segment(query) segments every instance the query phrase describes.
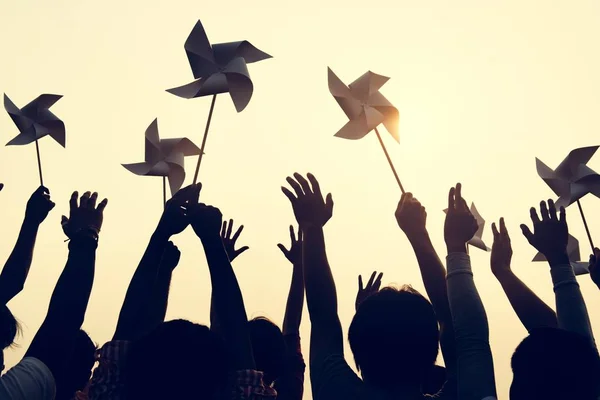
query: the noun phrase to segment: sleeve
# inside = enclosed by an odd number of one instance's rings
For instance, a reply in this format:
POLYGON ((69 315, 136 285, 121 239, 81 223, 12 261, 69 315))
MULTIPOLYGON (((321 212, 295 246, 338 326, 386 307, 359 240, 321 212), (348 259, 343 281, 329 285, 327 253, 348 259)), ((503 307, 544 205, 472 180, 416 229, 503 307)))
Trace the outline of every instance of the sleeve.
POLYGON ((585 302, 571 265, 567 264, 560 264, 562 265, 551 266, 551 274, 555 292, 557 316, 559 327, 566 330, 577 333, 589 338, 594 342, 593 334, 585 302))
POLYGON ((304 378, 306 366, 302 353, 301 346, 301 340, 298 334, 289 334, 284 336, 286 347, 286 352, 284 370, 282 376, 275 382, 275 386, 278 396, 278 400, 302 400, 304 388, 304 378))
POLYGON ((319 363, 319 368, 316 372, 311 368, 310 373, 314 400, 345 399, 345 400, 370 398, 367 393, 363 382, 350 367, 342 354, 336 354, 328 357, 319 363))
POLYGON ((26 357, 19 363, 0 378, 0 399, 23 400, 54 400, 56 389, 54 378, 50 370, 44 363, 37 359, 32 357, 26 357))
POLYGON ((127 354, 130 347, 130 342, 126 341, 112 341, 105 344, 96 354, 96 358, 98 362, 98 366, 94 371, 89 388, 89 400, 117 400, 124 399, 124 392, 123 369, 127 354))
POLYGON ((263 372, 252 370, 239 370, 232 377, 232 382, 231 386, 232 390, 231 397, 232 400, 265 400, 269 399, 274 400, 277 398, 277 392, 272 388, 263 384, 263 372))
POLYGON ((466 253, 452 253, 447 256, 447 287, 450 307, 453 320, 458 360, 458 398, 462 400, 480 400, 496 394, 494 370, 491 349, 489 343, 489 331, 486 313, 475 285, 469 257, 466 253))

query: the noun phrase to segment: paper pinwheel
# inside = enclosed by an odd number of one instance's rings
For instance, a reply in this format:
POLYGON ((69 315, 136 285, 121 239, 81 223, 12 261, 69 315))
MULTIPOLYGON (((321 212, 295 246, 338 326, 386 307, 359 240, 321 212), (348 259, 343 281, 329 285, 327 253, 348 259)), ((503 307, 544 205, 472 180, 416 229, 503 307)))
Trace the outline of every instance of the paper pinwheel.
MULTIPOLYGON (((571 235, 569 235, 568 243, 567 247, 567 251, 570 262, 576 275, 581 275, 589 273, 589 263, 580 261, 581 260, 579 243, 577 239, 571 235)), ((546 257, 541 253, 538 252, 532 261, 537 262, 543 261, 547 261, 546 257)))
POLYGON ((348 86, 342 82, 332 70, 328 67, 328 84, 330 92, 350 120, 334 136, 354 140, 361 139, 374 130, 402 193, 405 192, 397 173, 377 128, 382 122, 394 139, 399 143, 398 125, 399 111, 378 91, 390 78, 368 71, 348 86))
POLYGON ((66 147, 66 136, 64 123, 48 109, 61 98, 61 95, 43 94, 38 97, 20 109, 9 98, 5 93, 4 98, 4 107, 20 132, 17 136, 7 143, 7 146, 12 145, 25 145, 35 142, 37 155, 38 167, 41 185, 43 186, 43 182, 41 162, 38 140, 49 135, 62 146, 66 147))
POLYGON ((600 198, 600 175, 587 166, 587 164, 600 146, 592 146, 575 149, 571 151, 554 171, 540 160, 536 158, 536 166, 538 174, 559 197, 556 203, 557 208, 562 207, 567 207, 577 201, 578 206, 592 250, 595 248, 592 238, 580 201, 586 194, 591 193, 600 198))
POLYGON ((167 177, 172 195, 176 193, 181 187, 185 179, 184 156, 200 155, 200 150, 193 142, 186 138, 164 139, 159 138, 157 119, 155 119, 146 130, 145 135, 145 162, 129 164, 123 164, 124 167, 135 174, 143 176, 158 176, 167 177))
POLYGON ((600 176, 594 171, 586 165, 600 146, 592 146, 573 150, 569 154, 554 171, 540 160, 536 158, 536 166, 539 176, 543 179, 559 198, 556 203, 557 207, 563 206, 566 207, 577 201, 587 194, 591 193, 600 198, 600 176))
MULTIPOLYGON (((467 242, 467 244, 475 247, 485 251, 489 251, 491 250, 484 242, 482 238, 484 231, 485 225, 485 221, 480 214, 472 202, 470 209, 471 213, 475 218, 477 222, 478 228, 475 234, 472 239, 467 242)), ((448 209, 444 209, 444 213, 447 213, 448 209)))
POLYGON ((249 41, 243 41, 215 44, 211 46, 205 31, 200 21, 198 21, 189 36, 185 43, 185 48, 195 81, 180 87, 166 90, 173 94, 187 99, 229 92, 237 111, 241 112, 248 104, 253 94, 253 84, 248 71, 247 64, 271 58, 270 55, 256 48, 249 41))

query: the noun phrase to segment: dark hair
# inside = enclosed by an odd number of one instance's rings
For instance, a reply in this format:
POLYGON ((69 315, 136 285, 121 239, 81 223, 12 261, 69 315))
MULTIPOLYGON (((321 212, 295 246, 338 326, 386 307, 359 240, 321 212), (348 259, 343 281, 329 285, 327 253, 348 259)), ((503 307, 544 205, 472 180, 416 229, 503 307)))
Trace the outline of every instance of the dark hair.
POLYGON ((400 289, 387 287, 367 298, 359 307, 350 326, 348 337, 357 367, 361 372, 364 379, 374 385, 385 388, 400 384, 422 384, 432 368, 437 357, 439 340, 439 329, 435 313, 430 302, 410 286, 404 286, 400 289))
POLYGON ((531 332, 529 336, 520 343, 513 354, 511 364, 513 372, 513 380, 510 390, 510 400, 517 400, 526 399, 531 400, 541 399, 548 400, 558 399, 597 400, 599 392, 600 360, 597 351, 590 340, 578 334, 555 328, 541 328, 531 332))
POLYGON ((174 399, 192 396, 198 399, 212 399, 216 393, 224 388, 227 378, 226 352, 222 340, 205 326, 182 320, 176 320, 163 323, 151 332, 134 342, 128 354, 125 369, 126 392, 128 400, 174 399))
POLYGON ((5 304, 0 307, 0 348, 3 349, 7 348, 13 345, 17 335, 21 330, 20 326, 16 319, 10 310, 5 304))
POLYGON ((261 371, 265 374, 263 379, 266 385, 270 385, 281 375, 284 365, 286 347, 282 332, 278 326, 265 317, 257 317, 249 321, 250 333, 253 353, 257 370, 261 371))
POLYGON ((65 357, 64 366, 59 373, 60 375, 56 380, 61 382, 57 387, 56 400, 71 400, 77 391, 84 389, 91 376, 93 367, 95 363, 95 353, 97 349, 96 345, 85 331, 80 329, 73 338, 71 347, 65 357))

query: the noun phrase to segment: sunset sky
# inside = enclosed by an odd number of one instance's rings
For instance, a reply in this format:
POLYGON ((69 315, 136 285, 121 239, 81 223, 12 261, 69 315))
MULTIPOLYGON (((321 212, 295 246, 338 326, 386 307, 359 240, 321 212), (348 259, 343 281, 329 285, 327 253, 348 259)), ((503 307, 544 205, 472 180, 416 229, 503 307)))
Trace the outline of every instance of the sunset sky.
MULTIPOLYGON (((265 315, 281 324, 292 269, 276 246, 279 241, 289 246, 288 227, 294 220, 289 203, 280 190, 288 174, 313 172, 335 200, 334 216, 325 229, 328 252, 338 291, 340 318, 346 331, 353 316, 358 274, 384 271, 384 283, 407 284, 424 289, 412 249, 393 218, 400 192, 374 135, 357 142, 332 137, 347 119, 327 89, 328 65, 347 84, 368 70, 392 78, 380 91, 400 110, 400 145, 382 129, 383 138, 406 189, 414 193, 427 208, 429 230, 441 257, 445 256, 442 229, 448 188, 460 180, 467 201, 474 201, 487 224, 484 239, 492 247, 491 222, 505 216, 514 247, 513 270, 553 308, 554 300, 548 265, 530 262, 535 253, 520 233, 519 224, 528 221, 529 207, 554 195, 535 171, 535 156, 554 169, 573 148, 600 144, 600 54, 598 50, 600 3, 592 0, 483 2, 472 0, 417 2, 404 0, 287 2, 272 0, 206 2, 182 0, 161 1, 1 0, 0 5, 0 89, 20 107, 44 92, 65 95, 52 109, 67 125, 67 149, 46 137, 40 143, 45 180, 57 205, 39 231, 32 269, 24 291, 9 306, 25 328, 17 349, 5 351, 8 367, 19 361, 45 316, 50 295, 66 261, 67 247, 60 226, 60 215, 68 213, 68 198, 73 190, 98 192, 109 199, 98 252, 95 283, 84 327, 100 346, 111 338, 128 284, 162 211, 162 184, 160 178, 134 176, 120 165, 143 160, 145 128, 157 117, 162 138, 186 136, 200 145, 211 98, 184 100, 164 91, 192 80, 183 45, 196 20, 201 19, 212 43, 246 40, 275 57, 249 66, 255 91, 249 106, 238 115, 227 93, 218 97, 200 177, 204 187, 200 198, 246 226, 239 242, 251 248, 234 262, 249 317, 265 315)), ((526 333, 489 268, 489 253, 471 249, 476 282, 488 314, 499 398, 507 398, 511 380, 510 355, 526 333)), ((0 263, 8 257, 17 235, 28 198, 39 184, 34 146, 0 148, 0 220, 2 224, 0 263)), ((168 315, 208 324, 210 283, 201 245, 190 229, 173 239, 183 254, 173 279, 168 315)), ((600 336, 600 294, 587 275, 579 278, 595 330, 600 336)), ((600 243, 600 202, 590 195, 581 200, 593 234, 600 243)), ((567 209, 571 233, 579 239, 584 260, 590 250, 576 207, 567 209)), ((18 131, 7 114, 0 111, 0 143, 7 143, 18 131)), ((303 346, 308 361, 309 318, 306 312, 302 327, 303 346)), ((193 177, 195 158, 188 158, 186 185, 193 177)), ((600 172, 600 158, 588 164, 600 172)))

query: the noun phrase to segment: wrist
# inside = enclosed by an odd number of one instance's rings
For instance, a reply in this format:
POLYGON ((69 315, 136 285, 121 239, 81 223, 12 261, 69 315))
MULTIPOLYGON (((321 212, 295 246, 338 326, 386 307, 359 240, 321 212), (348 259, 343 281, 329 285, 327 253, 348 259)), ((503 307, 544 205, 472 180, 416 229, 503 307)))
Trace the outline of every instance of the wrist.
POLYGON ((170 239, 171 235, 159 226, 156 229, 152 235, 151 239, 155 241, 167 241, 170 239))
POLYGON ((29 228, 33 228, 37 229, 41 223, 42 221, 31 216, 26 214, 23 221, 23 226, 29 228))
POLYGON ((561 253, 551 254, 545 254, 546 259, 547 259, 550 266, 565 265, 570 265, 570 261, 567 253, 565 252, 559 252, 561 253))
POLYGON ((432 244, 428 232, 425 230, 421 231, 415 232, 405 232, 406 235, 413 248, 432 247, 432 244))
POLYGON ((492 272, 498 281, 502 282, 515 276, 513 272, 510 268, 504 268, 500 269, 494 270, 492 272))
POLYGON ((459 244, 451 243, 447 243, 447 252, 448 254, 457 253, 467 253, 467 244, 465 243, 459 244))

